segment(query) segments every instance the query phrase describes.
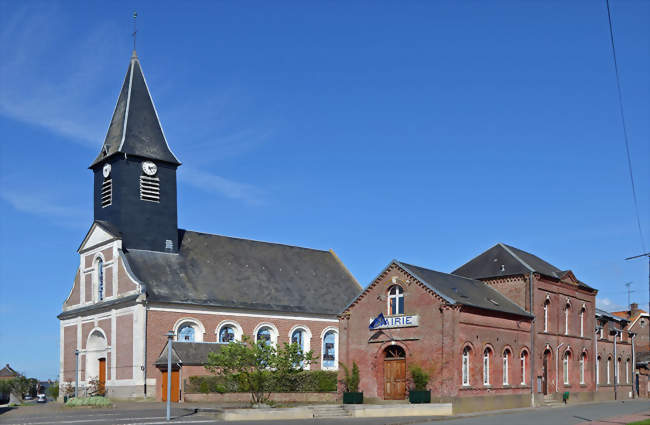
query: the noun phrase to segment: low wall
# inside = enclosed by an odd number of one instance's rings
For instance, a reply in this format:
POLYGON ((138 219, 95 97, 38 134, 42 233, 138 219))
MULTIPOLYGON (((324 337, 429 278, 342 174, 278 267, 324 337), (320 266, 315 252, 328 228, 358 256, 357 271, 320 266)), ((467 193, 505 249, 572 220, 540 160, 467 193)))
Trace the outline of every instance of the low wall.
MULTIPOLYGON (((337 403, 337 392, 288 392, 286 393, 270 393, 270 399, 275 402, 288 403, 294 402, 301 403, 337 403)), ((221 402, 225 403, 234 402, 248 402, 252 399, 250 393, 244 392, 236 393, 210 393, 206 394, 200 393, 185 393, 183 399, 186 402, 221 402)))
POLYGON ((525 393, 523 394, 497 395, 477 396, 469 397, 465 396, 461 397, 455 397, 450 400, 453 405, 453 414, 506 409, 531 407, 531 393, 525 393))

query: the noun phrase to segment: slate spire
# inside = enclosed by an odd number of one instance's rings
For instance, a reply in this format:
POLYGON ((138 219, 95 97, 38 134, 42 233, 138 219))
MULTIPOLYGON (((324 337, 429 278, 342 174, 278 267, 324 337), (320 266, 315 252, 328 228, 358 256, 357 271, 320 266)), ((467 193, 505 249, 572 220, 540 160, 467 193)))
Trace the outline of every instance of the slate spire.
POLYGON ((135 50, 131 55, 130 63, 124 81, 104 143, 98 156, 88 168, 92 169, 107 158, 120 153, 130 156, 136 156, 157 161, 163 161, 177 166, 181 164, 171 150, 167 142, 135 50))

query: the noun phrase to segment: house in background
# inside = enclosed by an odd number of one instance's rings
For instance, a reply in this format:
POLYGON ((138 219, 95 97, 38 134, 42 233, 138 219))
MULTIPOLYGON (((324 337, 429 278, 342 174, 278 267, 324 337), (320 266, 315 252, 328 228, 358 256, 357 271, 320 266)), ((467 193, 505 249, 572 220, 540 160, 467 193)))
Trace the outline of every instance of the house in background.
MULTIPOLYGON (((6 364, 7 365, 0 370, 0 380, 8 380, 13 379, 19 376, 19 373, 12 369, 10 365, 6 364)), ((10 397, 10 393, 0 393, 0 404, 5 404, 9 401, 10 397)))

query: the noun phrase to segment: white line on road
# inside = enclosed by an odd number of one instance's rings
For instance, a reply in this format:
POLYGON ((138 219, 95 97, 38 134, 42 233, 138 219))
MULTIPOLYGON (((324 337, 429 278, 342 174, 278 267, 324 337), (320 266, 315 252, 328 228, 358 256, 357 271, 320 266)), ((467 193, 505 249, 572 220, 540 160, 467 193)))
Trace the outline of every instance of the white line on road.
MULTIPOLYGON (((67 420, 58 420, 54 421, 50 419, 44 422, 20 422, 8 424, 3 425, 37 425, 64 424, 77 423, 96 422, 110 420, 108 417, 104 419, 89 419, 67 420)), ((145 417, 139 418, 135 417, 123 418, 113 418, 113 420, 121 422, 124 421, 141 420, 162 419, 166 417, 158 416, 156 417, 145 417)))

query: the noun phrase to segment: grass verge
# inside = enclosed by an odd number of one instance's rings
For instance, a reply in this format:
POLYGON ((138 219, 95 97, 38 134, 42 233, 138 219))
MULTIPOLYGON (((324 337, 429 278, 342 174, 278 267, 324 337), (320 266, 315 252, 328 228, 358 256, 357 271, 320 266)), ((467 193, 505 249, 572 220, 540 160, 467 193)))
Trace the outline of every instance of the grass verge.
POLYGON ((110 407, 114 404, 110 400, 104 397, 98 396, 93 396, 91 397, 82 397, 72 398, 68 400, 65 404, 65 406, 70 407, 79 407, 83 406, 98 407, 110 407))

